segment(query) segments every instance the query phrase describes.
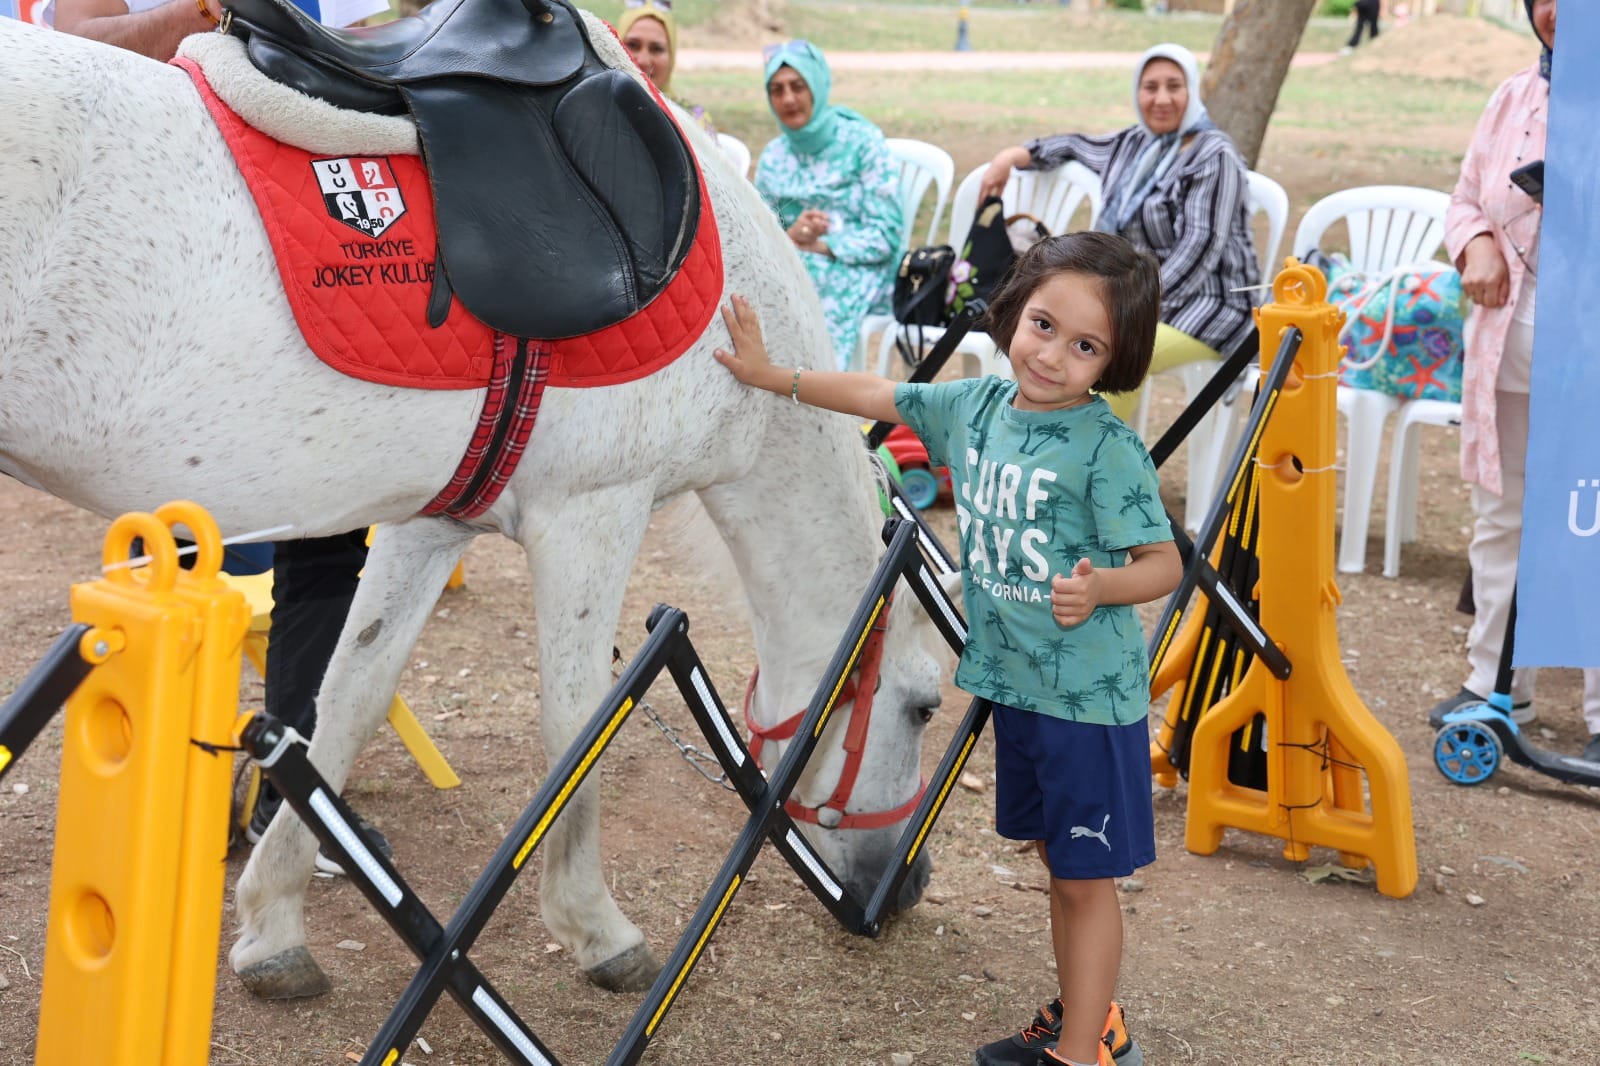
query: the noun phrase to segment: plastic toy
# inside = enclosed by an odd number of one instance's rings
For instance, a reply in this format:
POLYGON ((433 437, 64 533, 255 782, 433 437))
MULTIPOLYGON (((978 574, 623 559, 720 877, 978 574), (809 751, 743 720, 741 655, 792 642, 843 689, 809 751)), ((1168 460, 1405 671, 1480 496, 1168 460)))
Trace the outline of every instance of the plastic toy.
POLYGON ((900 467, 900 481, 907 498, 921 511, 933 505, 942 494, 947 495, 951 492, 949 468, 932 466, 925 446, 909 427, 897 424, 887 435, 883 443, 900 467))

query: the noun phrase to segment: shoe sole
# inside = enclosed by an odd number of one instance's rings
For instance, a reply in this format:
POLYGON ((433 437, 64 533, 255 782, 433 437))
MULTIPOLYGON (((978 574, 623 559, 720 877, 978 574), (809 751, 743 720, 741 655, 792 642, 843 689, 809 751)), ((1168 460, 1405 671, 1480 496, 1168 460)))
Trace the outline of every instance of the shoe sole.
MULTIPOLYGON (((1538 713, 1530 706, 1514 707, 1510 716, 1513 722, 1520 727, 1535 724, 1538 720, 1538 713)), ((1428 718, 1429 727, 1436 731, 1444 727, 1445 723, 1443 715, 1430 711, 1428 718)), ((1470 703, 1464 703, 1446 713, 1453 713, 1463 707, 1470 706, 1470 703)), ((1485 703, 1488 701, 1475 701, 1485 703)))
MULTIPOLYGON (((1144 1066, 1145 1060, 1142 1050, 1136 1042, 1130 1038, 1128 1043, 1120 1052, 1112 1054, 1116 1066, 1144 1066)), ((983 1055, 980 1051, 974 1053, 972 1061, 973 1066, 1009 1066, 1009 1064, 999 1063, 983 1055)), ((1042 1061, 1042 1051, 1039 1059, 1042 1061)))
MULTIPOLYGON (((314 866, 315 873, 331 877, 345 876, 345 870, 336 862, 328 858, 320 850, 316 853, 314 866)), ((245 837, 248 843, 253 846, 258 844, 264 835, 251 824, 245 828, 245 837)))

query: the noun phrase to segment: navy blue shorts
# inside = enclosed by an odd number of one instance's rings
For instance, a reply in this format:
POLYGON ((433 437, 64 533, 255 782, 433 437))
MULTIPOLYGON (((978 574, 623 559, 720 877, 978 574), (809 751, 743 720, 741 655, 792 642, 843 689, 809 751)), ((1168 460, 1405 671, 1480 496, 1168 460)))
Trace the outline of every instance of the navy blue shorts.
POLYGON ((1014 840, 1044 840, 1051 875, 1063 879, 1093 879, 1125 876, 1155 860, 1149 728, 1143 720, 1122 726, 1076 722, 996 704, 993 710, 996 774, 996 828, 1000 835, 1014 840))

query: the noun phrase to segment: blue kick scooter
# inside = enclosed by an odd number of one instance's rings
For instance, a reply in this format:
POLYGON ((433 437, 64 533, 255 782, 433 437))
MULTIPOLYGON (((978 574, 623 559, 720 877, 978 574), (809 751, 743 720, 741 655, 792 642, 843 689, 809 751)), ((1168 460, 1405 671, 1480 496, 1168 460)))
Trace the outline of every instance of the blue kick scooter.
POLYGON ((1485 701, 1468 703, 1446 714, 1434 742, 1434 762, 1442 774, 1456 785, 1471 786, 1484 783, 1495 773, 1504 758, 1565 783, 1600 786, 1600 763, 1552 752, 1533 744, 1512 718, 1513 638, 1517 610, 1515 593, 1513 593, 1494 691, 1485 701))

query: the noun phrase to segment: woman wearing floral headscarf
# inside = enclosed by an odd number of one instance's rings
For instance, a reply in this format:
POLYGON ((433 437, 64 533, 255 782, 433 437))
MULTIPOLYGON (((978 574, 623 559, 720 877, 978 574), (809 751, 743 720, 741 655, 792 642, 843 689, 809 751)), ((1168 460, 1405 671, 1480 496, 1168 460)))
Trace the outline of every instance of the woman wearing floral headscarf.
POLYGON ((714 134, 716 130, 704 108, 690 104, 675 95, 671 86, 677 50, 677 29, 669 0, 630 0, 616 22, 617 34, 640 69, 662 95, 668 97, 691 114, 706 132, 714 134))
MULTIPOLYGON (((1521 531, 1529 416, 1529 398, 1542 205, 1511 181, 1510 172, 1544 158, 1557 0, 1525 0, 1530 20, 1543 47, 1538 60, 1502 83, 1491 97, 1469 144, 1446 216, 1446 247, 1461 274, 1463 291, 1472 301, 1464 363, 1460 444, 1462 478, 1471 484, 1475 524, 1469 548, 1475 616, 1468 638, 1470 674, 1459 693, 1435 706, 1428 717, 1437 729, 1445 714, 1469 702, 1479 702, 1493 691, 1515 583, 1521 531)), ((1583 711, 1590 737, 1583 757, 1600 762, 1600 670, 1585 669, 1583 711)), ((1512 686, 1513 718, 1532 721, 1533 670, 1516 670, 1512 686)))
MULTIPOLYGON (((1247 169, 1229 137, 1211 123, 1198 93, 1198 64, 1188 48, 1166 43, 1145 51, 1136 68, 1132 95, 1139 123, 1109 135, 1060 134, 1037 139, 997 153, 982 181, 981 196, 1000 195, 1014 167, 1048 171, 1074 159, 1101 176, 1106 199, 1095 228, 1120 234, 1161 261, 1161 318, 1150 373, 1234 351, 1252 332, 1253 292, 1260 278, 1247 207, 1247 169)), ((1138 393, 1106 397, 1115 411, 1126 419, 1137 404, 1138 393)))
POLYGON ((888 310, 893 271, 902 250, 904 224, 898 194, 898 171, 879 128, 853 110, 830 103, 831 73, 823 54, 807 41, 795 40, 767 50, 764 75, 769 105, 783 133, 765 147, 757 166, 754 184, 789 234, 821 299, 839 368, 846 369, 855 350, 861 321, 865 314, 888 310))

